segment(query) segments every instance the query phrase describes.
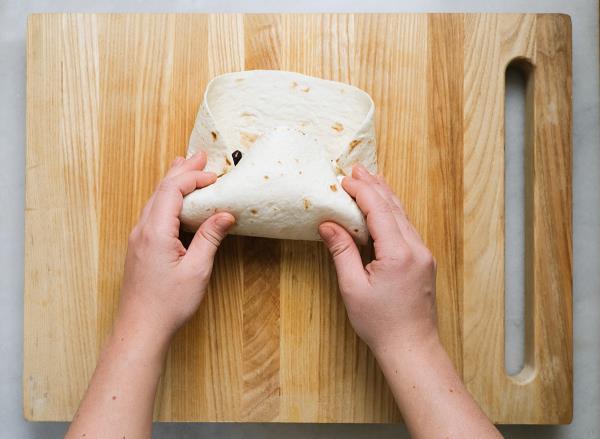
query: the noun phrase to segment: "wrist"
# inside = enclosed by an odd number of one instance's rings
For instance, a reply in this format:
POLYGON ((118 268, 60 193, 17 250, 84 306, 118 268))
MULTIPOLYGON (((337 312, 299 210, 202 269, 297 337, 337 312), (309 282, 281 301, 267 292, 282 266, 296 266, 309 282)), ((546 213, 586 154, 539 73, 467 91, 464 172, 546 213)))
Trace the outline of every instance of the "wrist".
POLYGON ((174 332, 166 330, 159 325, 153 324, 152 320, 148 320, 138 313, 125 313, 120 310, 114 322, 112 331, 106 344, 112 349, 120 352, 133 360, 148 363, 162 364, 166 355, 171 340, 174 332))
POLYGON ((390 331, 384 335, 386 337, 381 337, 373 341, 369 346, 375 357, 384 359, 388 356, 400 353, 421 353, 436 348, 441 345, 436 326, 421 328, 410 330, 403 328, 397 331, 390 331))
POLYGON ((423 335, 418 335, 393 338, 393 336, 384 343, 380 343, 371 348, 374 355, 381 368, 385 371, 387 365, 393 365, 394 370, 398 367, 425 367, 431 364, 432 359, 436 357, 441 353, 446 354, 436 331, 423 335))

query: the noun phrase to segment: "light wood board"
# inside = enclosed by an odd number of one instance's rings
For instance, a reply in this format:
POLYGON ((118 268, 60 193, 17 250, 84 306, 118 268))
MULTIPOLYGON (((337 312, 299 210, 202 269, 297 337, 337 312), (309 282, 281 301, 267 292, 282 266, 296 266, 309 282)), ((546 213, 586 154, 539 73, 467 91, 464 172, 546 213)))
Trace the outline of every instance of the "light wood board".
MULTIPOLYGON (((216 74, 247 69, 285 69, 353 84, 366 90, 375 100, 380 169, 403 200, 408 213, 438 261, 437 301, 441 339, 470 391, 494 423, 566 423, 572 417, 571 74, 571 19, 562 15, 426 14, 228 15, 206 14, 42 14, 29 17, 27 52, 27 122, 24 367, 24 414, 28 420, 69 420, 78 406, 113 318, 119 292, 128 235, 141 208, 175 155, 184 153, 205 85, 216 74), (516 59, 527 60, 532 69, 528 89, 528 120, 526 158, 526 295, 527 301, 526 366, 518 376, 507 376, 504 366, 504 81, 506 65, 516 59)), ((330 258, 322 243, 227 237, 219 252, 209 292, 196 316, 179 332, 171 348, 157 398, 155 418, 162 421, 400 422, 400 415, 376 362, 348 323, 330 258)))

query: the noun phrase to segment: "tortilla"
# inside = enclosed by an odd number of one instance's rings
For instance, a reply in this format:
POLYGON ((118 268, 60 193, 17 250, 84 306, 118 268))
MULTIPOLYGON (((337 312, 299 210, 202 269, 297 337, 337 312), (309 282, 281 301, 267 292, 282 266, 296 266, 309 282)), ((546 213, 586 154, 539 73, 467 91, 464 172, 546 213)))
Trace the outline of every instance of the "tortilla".
POLYGON ((361 163, 371 172, 377 171, 373 100, 367 93, 350 85, 283 71, 256 70, 226 74, 215 78, 209 83, 189 141, 188 157, 203 148, 208 157, 206 169, 220 176, 214 184, 191 193, 184 198, 181 220, 185 228, 193 231, 215 212, 228 211, 236 217, 236 224, 230 231, 234 234, 285 239, 319 240, 318 225, 327 220, 336 222, 346 228, 358 242, 365 243, 369 237, 364 216, 354 201, 341 187, 341 179, 350 173, 353 165, 361 163), (235 166, 232 155, 236 151, 241 152, 241 160, 235 166))

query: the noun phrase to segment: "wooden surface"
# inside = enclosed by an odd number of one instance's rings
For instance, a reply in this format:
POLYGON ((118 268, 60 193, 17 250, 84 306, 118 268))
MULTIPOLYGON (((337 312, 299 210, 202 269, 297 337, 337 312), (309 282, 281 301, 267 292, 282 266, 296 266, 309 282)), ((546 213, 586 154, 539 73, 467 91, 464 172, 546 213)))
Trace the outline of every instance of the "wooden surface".
MULTIPOLYGON (((99 348, 110 329, 120 287, 127 236, 149 194, 176 154, 183 154, 206 83, 217 74, 245 69, 285 69, 349 83, 365 89, 375 100, 380 169, 406 204, 406 209, 438 261, 437 301, 441 338, 467 386, 492 420, 499 423, 569 423, 572 411, 571 180, 571 31, 569 18, 561 15, 426 14, 240 15, 87 15, 41 14, 29 18, 27 53, 27 138, 25 270, 24 413, 29 420, 70 420, 94 368, 99 348), (503 138, 504 68, 516 58, 529 65, 526 194, 526 295, 527 301, 526 366, 518 376, 507 376, 504 367, 504 157, 503 138)), ((376 362, 348 324, 330 257, 321 243, 228 237, 219 252, 210 289, 196 317, 177 335, 169 354, 156 403, 155 419, 181 421, 398 422, 401 418, 376 362)))

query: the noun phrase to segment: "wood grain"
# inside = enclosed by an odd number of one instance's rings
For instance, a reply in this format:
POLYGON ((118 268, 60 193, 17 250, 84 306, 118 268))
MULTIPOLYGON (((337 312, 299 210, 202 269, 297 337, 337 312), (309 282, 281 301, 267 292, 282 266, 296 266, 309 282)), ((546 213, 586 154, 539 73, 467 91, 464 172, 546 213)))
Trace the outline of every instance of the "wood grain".
POLYGON ((464 229, 463 234, 464 256, 463 326, 464 330, 463 358, 465 383, 487 414, 497 422, 519 418, 521 423, 567 423, 571 421, 572 401, 572 369, 571 184, 571 148, 570 21, 567 16, 525 15, 490 15, 470 16, 465 22, 465 43, 472 48, 466 62, 464 100, 464 229), (498 75, 515 59, 531 67, 528 89, 528 136, 526 144, 526 264, 527 340, 525 366, 517 376, 507 376, 504 365, 504 185, 504 140, 503 119, 504 75, 498 75), (491 63, 480 54, 496 54, 491 63), (557 38, 549 48, 549 31, 557 38), (548 336, 552 329, 557 336, 548 336))
MULTIPOLYGON (((29 18, 27 53, 27 119, 24 373, 24 414, 28 420, 69 420, 75 411, 95 365, 98 351, 110 329, 118 301, 127 238, 140 210, 174 156, 183 154, 207 82, 218 74, 246 69, 285 69, 348 83, 365 89, 375 99, 379 168, 406 204, 406 210, 438 261, 437 308, 441 339, 472 394, 495 423, 566 423, 572 415, 571 32, 569 18, 561 15, 509 14, 38 14, 29 18), (514 61, 529 71, 526 154, 526 366, 520 374, 509 377, 504 368, 504 71, 514 61)), ((157 397, 155 419, 165 421, 400 422, 400 415, 376 362, 349 325, 330 258, 322 243, 227 237, 218 254, 208 293, 197 314, 177 335, 171 347, 157 397)))

